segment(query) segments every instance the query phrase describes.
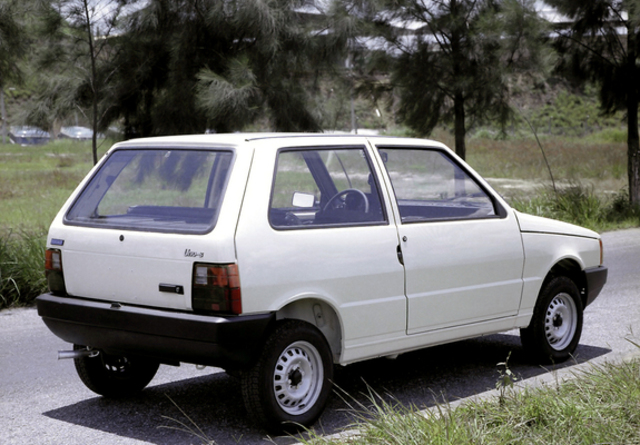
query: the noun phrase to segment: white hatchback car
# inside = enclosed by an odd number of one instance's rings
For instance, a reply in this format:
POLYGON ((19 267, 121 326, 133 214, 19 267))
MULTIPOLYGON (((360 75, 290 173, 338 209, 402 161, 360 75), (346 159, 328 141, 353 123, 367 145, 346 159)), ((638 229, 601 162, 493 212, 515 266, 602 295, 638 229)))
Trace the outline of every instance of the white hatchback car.
POLYGON ((602 263, 602 244, 598 233, 577 226, 515 212, 483 179, 445 146, 435 141, 403 138, 298 134, 236 134, 149 138, 115 144, 74 192, 51 225, 48 237, 46 269, 50 292, 37 298, 38 312, 52 332, 75 346, 61 356, 73 358, 80 378, 90 389, 105 396, 119 396, 142 390, 152 379, 159 365, 185 362, 219 367, 240 376, 244 401, 251 416, 271 430, 313 424, 322 411, 331 392, 334 363, 342 365, 520 327, 523 344, 538 361, 563 361, 573 353, 580 339, 584 309, 596 298, 606 281, 607 270, 602 263))

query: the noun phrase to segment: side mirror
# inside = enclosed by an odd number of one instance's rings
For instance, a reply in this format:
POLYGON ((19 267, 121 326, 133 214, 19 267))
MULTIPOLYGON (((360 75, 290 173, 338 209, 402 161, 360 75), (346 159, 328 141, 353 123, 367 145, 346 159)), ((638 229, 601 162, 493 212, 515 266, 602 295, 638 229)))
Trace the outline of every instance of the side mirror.
POLYGON ((296 207, 305 208, 313 208, 315 201, 315 196, 312 194, 301 192, 294 192, 292 200, 292 206, 296 207))

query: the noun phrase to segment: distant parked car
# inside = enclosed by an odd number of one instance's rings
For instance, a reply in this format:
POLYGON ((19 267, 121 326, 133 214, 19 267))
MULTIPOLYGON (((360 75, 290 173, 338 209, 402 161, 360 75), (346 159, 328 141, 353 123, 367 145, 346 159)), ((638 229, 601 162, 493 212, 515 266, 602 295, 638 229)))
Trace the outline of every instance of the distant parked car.
MULTIPOLYGON (((65 127, 62 127, 57 137, 60 139, 89 140, 92 139, 93 134, 93 130, 89 128, 80 126, 69 126, 65 127)), ((104 138, 104 134, 98 133, 97 138, 104 138)))
POLYGON ((37 127, 31 126, 11 126, 9 133, 9 138, 11 143, 25 146, 28 145, 39 145, 48 143, 50 140, 50 133, 37 127))
POLYGON ((249 418, 274 431, 315 423, 331 394, 334 367, 378 357, 390 357, 429 346, 520 328, 523 345, 532 360, 549 363, 570 359, 582 333, 583 310, 598 296, 607 279, 600 236, 591 230, 513 210, 491 186, 443 144, 430 140, 345 135, 221 134, 141 139, 115 144, 69 199, 49 228, 45 266, 50 292, 37 298, 38 312, 52 332, 75 346, 60 356, 74 359, 78 374, 88 388, 107 397, 128 396, 146 387, 161 364, 177 365, 183 362, 220 367, 238 377, 249 418))

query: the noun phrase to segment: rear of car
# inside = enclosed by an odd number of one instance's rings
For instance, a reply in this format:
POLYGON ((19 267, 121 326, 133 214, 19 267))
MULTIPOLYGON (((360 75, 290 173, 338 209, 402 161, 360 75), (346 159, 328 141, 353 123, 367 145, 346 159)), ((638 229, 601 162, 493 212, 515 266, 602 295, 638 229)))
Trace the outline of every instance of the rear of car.
POLYGON ((252 156, 251 149, 238 150, 237 146, 169 139, 152 143, 143 140, 115 145, 70 199, 53 223, 49 231, 46 272, 51 293, 38 298, 39 312, 52 331, 69 342, 102 349, 113 354, 134 352, 161 362, 189 361, 198 363, 227 366, 248 361, 251 349, 237 347, 259 337, 271 319, 270 315, 237 319, 242 307, 234 241, 234 235, 243 189, 252 156), (78 315, 76 320, 72 315, 74 308, 78 315))

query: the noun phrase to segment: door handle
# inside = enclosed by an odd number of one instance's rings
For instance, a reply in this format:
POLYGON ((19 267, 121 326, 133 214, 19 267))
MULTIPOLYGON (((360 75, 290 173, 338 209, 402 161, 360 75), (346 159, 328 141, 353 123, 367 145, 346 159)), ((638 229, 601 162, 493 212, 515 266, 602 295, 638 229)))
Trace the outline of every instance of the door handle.
POLYGON ((404 266, 404 261, 402 252, 401 247, 399 244, 397 247, 397 256, 400 263, 401 264, 404 266))

